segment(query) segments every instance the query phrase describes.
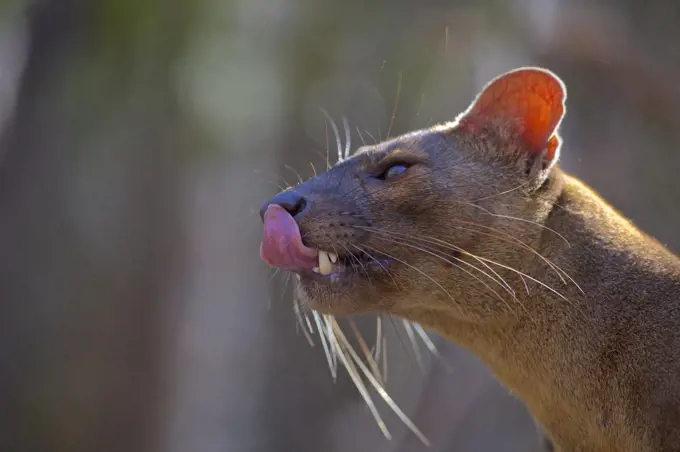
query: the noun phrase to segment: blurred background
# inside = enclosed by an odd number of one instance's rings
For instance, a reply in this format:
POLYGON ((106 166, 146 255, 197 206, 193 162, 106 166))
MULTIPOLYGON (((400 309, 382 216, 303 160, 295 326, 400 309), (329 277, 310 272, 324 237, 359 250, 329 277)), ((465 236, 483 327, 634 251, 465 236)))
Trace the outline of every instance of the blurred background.
MULTIPOLYGON (((305 178, 326 166, 327 128, 321 107, 339 122, 348 117, 354 145, 385 137, 394 116, 391 136, 453 118, 466 107, 482 84, 501 72, 523 65, 542 65, 557 72, 569 87, 568 114, 563 126, 562 166, 585 180, 641 227, 680 252, 680 83, 680 3, 673 1, 613 0, 409 1, 213 0, 177 1, 143 0, 1 0, 0 11, 0 451, 165 451, 169 452, 314 451, 426 451, 377 398, 394 439, 385 440, 346 373, 333 384, 321 346, 311 347, 297 331, 289 293, 258 259, 260 232, 259 205, 278 190, 276 185, 305 178)), ((433 443, 432 451, 538 451, 538 434, 521 404, 499 386, 475 358, 435 337, 447 366, 423 353, 420 367, 412 348, 388 322, 389 392, 433 443)), ((361 318, 358 326, 368 338, 375 336, 375 319, 361 318)))

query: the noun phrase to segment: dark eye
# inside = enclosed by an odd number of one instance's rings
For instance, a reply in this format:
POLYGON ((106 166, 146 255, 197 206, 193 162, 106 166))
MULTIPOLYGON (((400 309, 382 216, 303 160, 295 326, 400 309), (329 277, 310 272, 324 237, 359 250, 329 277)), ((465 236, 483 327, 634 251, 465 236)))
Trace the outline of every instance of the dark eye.
POLYGON ((392 179, 401 175, 407 171, 410 165, 402 164, 395 164, 387 169, 379 178, 383 180, 388 180, 392 179))

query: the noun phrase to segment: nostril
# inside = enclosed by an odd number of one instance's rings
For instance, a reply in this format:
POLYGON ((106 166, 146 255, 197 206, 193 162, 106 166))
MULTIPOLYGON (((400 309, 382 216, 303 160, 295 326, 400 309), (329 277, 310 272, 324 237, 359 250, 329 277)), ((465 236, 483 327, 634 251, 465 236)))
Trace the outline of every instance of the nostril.
POLYGON ((303 212, 307 205, 307 202, 305 198, 297 193, 293 192, 287 192, 284 195, 288 195, 278 200, 278 204, 288 211, 293 217, 303 212))
POLYGON ((284 208, 290 215, 294 217, 302 213, 307 206, 307 202, 305 198, 297 192, 291 191, 287 191, 279 194, 262 206, 260 210, 260 215, 262 219, 264 219, 264 215, 268 207, 273 204, 277 204, 284 208))

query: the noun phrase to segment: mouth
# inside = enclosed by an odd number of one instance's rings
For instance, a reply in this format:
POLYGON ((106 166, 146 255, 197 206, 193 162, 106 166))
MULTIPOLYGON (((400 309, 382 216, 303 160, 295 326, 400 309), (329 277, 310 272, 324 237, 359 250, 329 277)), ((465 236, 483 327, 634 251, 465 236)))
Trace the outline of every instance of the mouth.
POLYGON ((349 254, 339 254, 320 250, 318 253, 318 265, 310 270, 302 270, 296 272, 302 277, 321 282, 339 282, 351 277, 366 277, 370 278, 374 275, 380 272, 387 273, 388 268, 392 262, 392 260, 382 256, 374 255, 361 251, 356 252, 349 254))
POLYGON ((343 254, 307 247, 302 241, 299 229, 295 220, 284 208, 278 205, 270 205, 264 215, 264 232, 260 250, 260 257, 269 266, 297 273, 302 277, 323 282, 336 282, 341 281, 351 276, 363 275, 370 278, 372 274, 378 271, 386 272, 392 260, 377 253, 369 253, 360 250, 343 254))

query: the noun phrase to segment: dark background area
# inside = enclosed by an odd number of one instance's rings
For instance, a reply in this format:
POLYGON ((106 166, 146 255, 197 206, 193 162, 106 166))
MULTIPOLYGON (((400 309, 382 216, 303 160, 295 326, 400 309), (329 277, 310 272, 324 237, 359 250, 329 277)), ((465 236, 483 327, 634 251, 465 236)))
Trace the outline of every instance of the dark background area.
MULTIPOLYGON (((486 82, 501 72, 523 65, 547 66, 563 78, 569 91, 567 116, 563 124, 562 166, 590 184, 623 213, 675 251, 680 251, 680 45, 680 3, 673 1, 611 0, 409 1, 213 0, 181 1, 138 0, 2 0, 0 8, 0 451, 35 451, 399 451, 427 450, 379 403, 394 438, 384 439, 346 373, 333 384, 320 346, 312 347, 297 333, 290 298, 278 278, 267 284, 269 272, 258 258, 260 231, 259 204, 277 191, 276 184, 295 181, 294 167, 304 178, 326 165, 326 121, 319 108, 326 108, 334 118, 348 117, 355 148, 364 139, 385 138, 397 102, 392 135, 454 118, 486 82)), ((420 370, 409 347, 390 330, 388 391, 433 442, 432 451, 538 451, 537 432, 521 404, 499 386, 478 361, 449 343, 436 340, 451 370, 430 357, 420 370)), ((366 337, 374 337, 375 320, 369 316, 359 324, 366 337)))

